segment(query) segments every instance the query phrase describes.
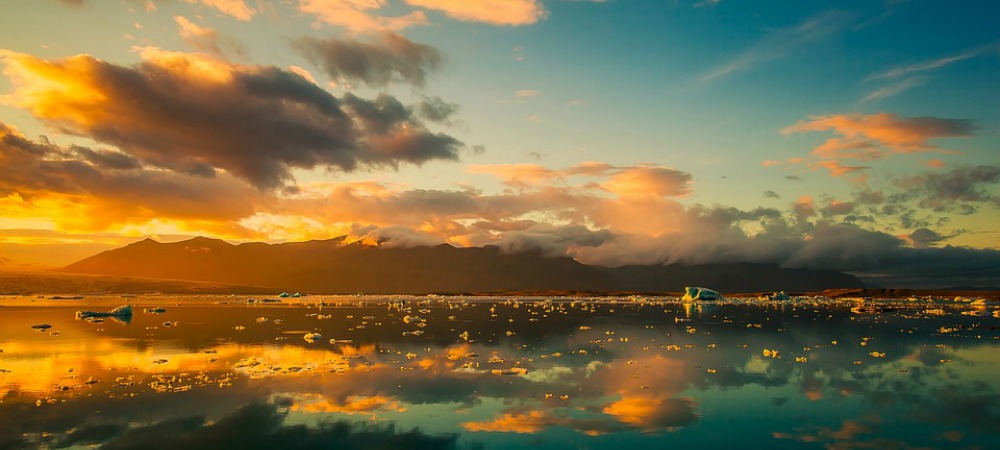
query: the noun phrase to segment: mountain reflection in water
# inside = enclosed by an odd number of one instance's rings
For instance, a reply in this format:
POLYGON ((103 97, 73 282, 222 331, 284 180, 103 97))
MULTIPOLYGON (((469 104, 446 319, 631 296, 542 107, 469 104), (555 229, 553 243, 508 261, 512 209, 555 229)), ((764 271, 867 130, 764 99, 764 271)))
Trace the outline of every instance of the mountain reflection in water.
POLYGON ((35 306, 20 298, 3 300, 0 321, 0 448, 510 448, 729 447, 736 445, 766 448, 996 447, 1000 442, 999 320, 988 310, 967 305, 895 304, 896 311, 868 315, 851 313, 851 303, 802 299, 761 305, 750 301, 692 304, 644 299, 471 299, 404 297, 339 298, 336 305, 317 306, 317 298, 273 304, 213 304, 230 298, 141 297, 130 299, 137 311, 131 323, 75 321, 78 305, 116 306, 108 299, 35 306), (165 306, 165 313, 142 313, 152 306, 165 306), (42 332, 30 327, 43 322, 53 326, 42 332))

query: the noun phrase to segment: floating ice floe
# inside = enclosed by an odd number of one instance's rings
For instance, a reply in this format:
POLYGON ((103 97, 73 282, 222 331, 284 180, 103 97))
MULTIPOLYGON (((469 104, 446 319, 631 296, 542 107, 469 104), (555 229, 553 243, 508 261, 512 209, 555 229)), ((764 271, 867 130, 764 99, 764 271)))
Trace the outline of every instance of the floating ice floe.
POLYGON ((151 314, 161 314, 166 312, 166 309, 162 307, 156 307, 154 308, 148 308, 144 309, 144 313, 151 314))
POLYGON ((322 338, 322 335, 319 333, 306 333, 303 337, 304 340, 309 343, 313 343, 318 339, 322 338))
POLYGON ((42 331, 46 330, 52 327, 50 324, 44 323, 43 324, 39 324, 33 325, 30 327, 35 330, 42 331))
POLYGON ((131 305, 121 305, 107 312, 83 311, 77 311, 75 316, 79 319, 113 317, 123 318, 124 317, 131 317, 133 313, 131 305))
POLYGON ((707 288, 699 287, 685 287, 685 293, 682 299, 683 301, 704 300, 717 300, 721 298, 721 295, 716 291, 707 288))

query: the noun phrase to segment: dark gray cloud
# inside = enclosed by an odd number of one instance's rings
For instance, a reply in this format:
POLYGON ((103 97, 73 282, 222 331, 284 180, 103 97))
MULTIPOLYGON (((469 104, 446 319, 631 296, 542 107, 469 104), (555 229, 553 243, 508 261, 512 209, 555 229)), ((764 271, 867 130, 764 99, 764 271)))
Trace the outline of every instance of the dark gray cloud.
POLYGON ((767 190, 763 193, 765 198, 769 198, 780 199, 780 195, 774 191, 772 190, 767 190))
POLYGON ((286 414, 278 411, 279 405, 252 403, 214 423, 207 422, 204 417, 195 416, 167 421, 128 430, 101 447, 109 450, 134 448, 157 449, 196 448, 220 448, 267 449, 275 448, 300 449, 379 448, 448 449, 457 448, 457 435, 452 434, 436 436, 425 434, 417 430, 397 431, 392 427, 367 424, 352 424, 346 421, 327 422, 317 427, 285 424, 286 414))
POLYGON ((450 117, 458 111, 460 105, 446 102, 436 95, 432 97, 425 97, 423 101, 417 105, 417 113, 423 118, 429 121, 440 123, 450 124, 450 117))
POLYGON ((292 47, 317 66, 321 68, 334 80, 359 81, 373 87, 383 87, 395 82, 405 82, 419 87, 425 84, 428 74, 438 70, 443 64, 444 56, 433 47, 413 42, 401 35, 385 31, 377 42, 365 42, 343 39, 320 39, 309 37, 301 38, 293 42, 292 47))
POLYGON ((941 235, 934 231, 926 228, 920 228, 913 231, 908 237, 908 239, 914 247, 921 248, 931 247, 946 239, 946 237, 941 235))
POLYGON ((394 97, 387 94, 380 94, 373 100, 364 99, 348 92, 342 99, 342 104, 351 114, 362 132, 357 142, 357 146, 372 156, 370 163, 396 166, 401 161, 419 164, 432 159, 458 160, 457 152, 464 144, 447 134, 430 132, 416 116, 412 108, 407 107, 394 97))
POLYGON ((940 212, 945 211, 974 212, 976 207, 983 204, 990 205, 995 208, 1000 208, 1000 195, 990 192, 990 187, 1000 184, 1000 166, 981 165, 969 167, 960 167, 944 173, 932 172, 900 179, 896 183, 902 190, 898 198, 904 200, 916 199, 919 206, 940 212))
POLYGON ((846 215, 852 213, 855 209, 855 205, 850 202, 841 202, 831 201, 820 209, 820 213, 825 217, 846 215))
MULTIPOLYGON (((543 255, 552 256, 563 256, 568 248, 579 247, 595 247, 613 240, 614 236, 609 230, 592 230, 580 225, 555 226, 547 224, 535 224, 522 228, 523 223, 514 223, 511 229, 505 230, 500 240, 495 243, 504 253, 518 253, 528 251, 541 251, 543 255)), ((484 224, 479 226, 490 227, 484 224)))
MULTIPOLYGON (((221 169, 262 189, 273 189, 291 180, 293 168, 333 167, 347 172, 362 166, 396 166, 401 163, 421 163, 433 159, 456 160, 463 143, 448 135, 429 131, 413 112, 387 93, 371 101, 348 94, 341 100, 296 74, 271 66, 245 66, 231 64, 204 56, 143 49, 143 63, 133 67, 122 67, 86 56, 48 63, 61 75, 34 97, 30 106, 43 120, 67 133, 82 135, 113 146, 144 163, 180 173, 210 177, 221 169), (101 100, 69 101, 56 88, 66 77, 82 81, 101 100)), ((17 66, 42 62, 28 54, 8 57, 7 64, 17 66)), ((112 164, 130 164, 122 157, 102 153, 88 155, 112 164)), ((15 80, 15 84, 25 87, 45 81, 27 77, 15 80)))
POLYGON ((126 170, 127 169, 137 169, 141 166, 138 160, 126 154, 118 152, 106 150, 93 150, 89 148, 80 146, 74 146, 70 149, 82 159, 98 167, 110 169, 126 170))
MULTIPOLYGON (((616 234, 600 245, 575 249, 577 259, 592 264, 615 266, 631 264, 701 264, 745 262, 778 264, 784 267, 843 271, 858 276, 867 284, 877 286, 931 288, 967 285, 1000 286, 1000 250, 948 246, 938 247, 908 245, 908 241, 887 233, 865 229, 851 223, 807 222, 790 221, 783 217, 748 220, 752 215, 723 213, 710 209, 699 211, 694 208, 686 220, 692 225, 689 230, 656 237, 647 237, 616 234), (751 236, 739 230, 739 224, 756 223, 761 230, 751 236)), ((917 232, 918 239, 931 237, 927 233, 917 232)))

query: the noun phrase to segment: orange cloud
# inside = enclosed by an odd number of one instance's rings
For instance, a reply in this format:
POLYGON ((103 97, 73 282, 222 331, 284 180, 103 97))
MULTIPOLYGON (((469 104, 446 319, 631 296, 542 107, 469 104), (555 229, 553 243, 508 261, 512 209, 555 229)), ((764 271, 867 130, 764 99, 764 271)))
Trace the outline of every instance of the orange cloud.
POLYGON ((547 12, 538 0, 509 0, 503 1, 481 0, 405 0, 406 4, 441 11, 451 18, 463 21, 480 22, 496 25, 502 25, 515 26, 533 24, 546 16, 547 12))
POLYGON ((815 131, 830 131, 842 137, 830 138, 809 152, 821 160, 808 163, 813 168, 821 167, 826 169, 834 176, 841 176, 867 167, 846 165, 841 162, 847 160, 862 161, 871 161, 883 159, 891 155, 924 152, 949 152, 932 143, 934 139, 953 137, 967 137, 972 135, 976 128, 972 122, 962 119, 946 119, 931 117, 903 118, 891 113, 882 113, 867 115, 854 113, 838 115, 813 116, 781 130, 781 134, 787 134, 815 131))
POLYGON ((183 0, 190 4, 200 3, 218 10, 241 21, 248 21, 256 14, 256 10, 246 4, 245 0, 183 0))
POLYGON ((371 13, 386 5, 386 0, 299 0, 299 11, 316 16, 315 26, 324 23, 342 27, 355 34, 379 31, 397 31, 414 26, 429 24, 424 11, 414 11, 403 16, 389 17, 379 16, 371 13))
POLYGON ((822 168, 827 169, 832 176, 841 176, 869 168, 868 166, 848 166, 834 160, 827 160, 808 164, 812 168, 822 168))
POLYGON ((839 115, 813 116, 807 121, 801 121, 780 131, 784 134, 813 131, 832 131, 848 139, 835 141, 816 148, 821 152, 828 152, 842 148, 856 148, 880 145, 895 153, 909 153, 941 150, 936 146, 928 142, 933 139, 949 137, 970 137, 976 128, 969 120, 959 119, 945 119, 929 117, 902 118, 894 114, 882 113, 867 115, 853 113, 839 115))
MULTIPOLYGON (((56 229, 72 231, 101 231, 131 224, 144 224, 156 219, 177 220, 208 225, 208 230, 230 234, 241 228, 229 222, 252 214, 265 195, 226 173, 209 178, 143 168, 135 159, 121 153, 78 146, 64 148, 46 142, 40 143, 29 140, 15 130, 0 122, 0 170, 7 174, 0 181, 0 195, 4 195, 0 208, 8 219, 21 218, 48 222, 56 229), (242 198, 243 202, 233 202, 232 198, 242 198)), ((246 229, 239 232, 246 237, 246 229)))
POLYGON ((826 141, 812 150, 809 154, 825 158, 847 159, 864 160, 876 160, 885 158, 888 152, 874 142, 865 140, 856 140, 832 138, 826 141))
POLYGON ((369 413, 380 411, 396 411, 405 410, 394 398, 382 395, 366 396, 349 395, 342 402, 334 400, 320 394, 305 393, 296 395, 294 403, 290 406, 290 410, 311 413, 344 413, 348 414, 369 413))
POLYGON ((623 196, 650 195, 665 197, 686 195, 690 190, 691 174, 670 168, 654 166, 638 166, 623 169, 615 174, 606 182, 601 185, 609 191, 623 196))
POLYGON ((560 180, 564 178, 566 174, 555 170, 549 169, 537 164, 492 164, 490 165, 471 165, 466 167, 467 172, 475 174, 488 174, 496 176, 502 180, 505 184, 516 187, 525 187, 542 183, 547 183, 560 180))
POLYGON ((318 82, 312 74, 312 73, 305 69, 299 66, 294 65, 290 65, 287 69, 291 72, 300 75, 308 81, 314 84, 318 84, 318 82))
POLYGON ((532 434, 537 433, 551 426, 561 423, 561 421, 546 411, 537 410, 520 413, 506 413, 499 417, 491 421, 471 422, 466 422, 462 424, 463 428, 470 431, 474 431, 507 432, 511 433, 532 434))
POLYGON ((626 395, 621 399, 603 408, 602 412, 616 417, 616 419, 624 423, 635 426, 645 431, 654 431, 672 428, 688 424, 695 419, 693 400, 680 398, 667 398, 656 395, 626 395))
POLYGON ((179 27, 179 34, 188 44, 197 49, 218 56, 223 55, 223 46, 227 50, 240 56, 245 56, 245 51, 239 41, 228 38, 221 38, 215 29, 206 27, 202 27, 192 22, 186 18, 178 15, 173 18, 179 27))

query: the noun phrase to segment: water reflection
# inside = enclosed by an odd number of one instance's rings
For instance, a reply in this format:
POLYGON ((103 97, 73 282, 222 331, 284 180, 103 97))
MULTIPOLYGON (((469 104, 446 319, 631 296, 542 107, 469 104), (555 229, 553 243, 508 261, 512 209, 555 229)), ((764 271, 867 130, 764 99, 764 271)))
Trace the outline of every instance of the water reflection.
POLYGON ((963 314, 964 309, 908 305, 880 315, 853 315, 848 304, 820 305, 806 301, 767 305, 552 301, 486 302, 415 299, 323 307, 278 305, 267 306, 182 304, 159 313, 136 314, 131 323, 74 321, 72 308, 6 306, 0 315, 0 424, 0 448, 68 447, 101 444, 111 448, 174 448, 178 446, 258 448, 265 443, 287 448, 337 441, 338 448, 398 447, 535 447, 556 448, 676 445, 722 448, 738 443, 762 447, 906 447, 959 448, 1000 444, 998 322, 994 317, 963 314), (42 333, 29 328, 39 322, 53 325, 42 333), (322 335, 306 341, 306 333, 322 335))

